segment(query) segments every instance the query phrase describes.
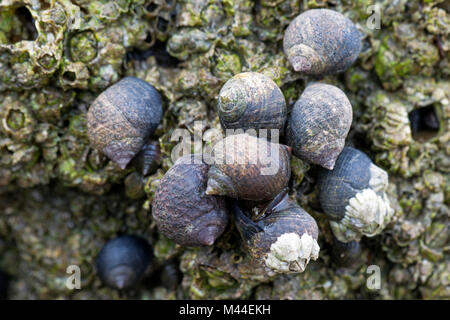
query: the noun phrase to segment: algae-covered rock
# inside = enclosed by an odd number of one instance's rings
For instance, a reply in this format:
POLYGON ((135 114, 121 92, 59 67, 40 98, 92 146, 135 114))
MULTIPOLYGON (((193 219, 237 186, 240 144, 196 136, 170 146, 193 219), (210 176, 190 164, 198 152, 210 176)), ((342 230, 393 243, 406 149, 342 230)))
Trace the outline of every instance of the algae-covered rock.
POLYGON ((0 298, 7 282, 8 299, 247 299, 449 299, 450 230, 450 36, 448 5, 442 0, 384 1, 178 0, 53 0, 1 0, 0 5, 0 298), (390 174, 386 193, 395 214, 382 233, 372 238, 362 238, 357 246, 337 244, 318 199, 317 168, 293 157, 291 163, 290 196, 318 221, 320 255, 303 274, 268 275, 251 264, 234 223, 230 223, 212 247, 186 248, 179 246, 159 232, 151 216, 153 198, 163 176, 173 165, 183 143, 191 151, 210 150, 223 133, 216 110, 220 88, 235 74, 252 71, 264 74, 279 86, 286 100, 288 114, 309 82, 318 81, 339 87, 349 97, 354 118, 345 144, 365 152, 375 164, 390 174), (146 173, 133 161, 123 170, 90 145, 87 134, 87 110, 101 91, 127 76, 135 76, 151 84, 162 95, 163 117, 151 138, 160 143, 161 159, 154 171, 146 173), (314 8, 326 8, 340 12, 354 23, 361 34, 361 51, 355 63, 342 74, 316 78, 294 72, 282 50, 283 33, 291 21, 302 12, 314 8), (128 292, 120 293, 101 284, 95 269, 95 257, 106 242, 121 234, 133 234, 146 238, 153 248, 153 261, 140 284, 128 292), (81 291, 74 284, 72 276, 79 267, 81 291))

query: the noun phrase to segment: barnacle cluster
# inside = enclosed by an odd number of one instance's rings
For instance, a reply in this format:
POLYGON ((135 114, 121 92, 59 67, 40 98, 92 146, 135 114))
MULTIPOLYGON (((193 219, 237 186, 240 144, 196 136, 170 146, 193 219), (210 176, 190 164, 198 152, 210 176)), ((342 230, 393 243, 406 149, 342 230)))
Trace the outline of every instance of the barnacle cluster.
MULTIPOLYGON (((444 1, 370 1, 190 0, 68 1, 2 0, 0 4, 0 299, 6 290, 8 298, 63 299, 126 298, 149 299, 333 299, 352 298, 403 299, 408 298, 449 299, 450 153, 449 11, 444 1), (388 172, 389 178, 356 194, 347 211, 366 205, 366 199, 388 199, 389 208, 368 206, 376 212, 388 212, 386 221, 376 214, 377 225, 363 225, 363 229, 348 228, 345 221, 356 219, 350 213, 343 223, 332 222, 323 205, 319 184, 322 169, 306 158, 291 157, 290 162, 291 177, 288 185, 295 210, 303 208, 318 223, 320 255, 303 273, 287 274, 268 273, 262 265, 255 265, 253 259, 258 253, 243 247, 241 235, 231 222, 221 226, 221 232, 212 246, 194 247, 181 246, 161 233, 152 214, 152 206, 164 174, 175 166, 171 156, 180 147, 176 129, 184 129, 193 135, 209 135, 211 146, 218 140, 224 124, 219 118, 217 98, 226 96, 220 89, 238 74, 259 73, 269 89, 276 85, 285 97, 278 96, 278 106, 290 116, 307 85, 316 80, 343 90, 351 105, 353 118, 346 126, 346 146, 365 152, 372 166, 388 172), (134 150, 134 157, 124 169, 91 144, 88 135, 88 111, 101 92, 126 77, 137 77, 152 85, 161 96, 163 115, 147 141, 134 150), (350 68, 337 75, 297 73, 283 50, 283 36, 289 24, 308 9, 329 9, 341 13, 355 24, 361 40, 360 54, 350 68), (113 276, 114 284, 107 287, 107 278, 100 278, 96 261, 103 247, 123 235, 137 235, 147 240, 142 259, 113 276), (75 265, 81 269, 81 290, 67 288, 68 267, 75 265), (379 266, 381 289, 367 288, 368 266, 379 266), (120 295, 114 286, 139 278, 144 280, 120 295), (381 18, 379 28, 374 23, 378 11, 381 18)), ((279 269, 304 268, 307 256, 316 258, 316 248, 306 232, 302 237, 291 231, 274 239, 267 263, 279 269), (297 245, 292 252, 285 252, 292 243, 297 245), (298 254, 288 261, 277 258, 298 254)), ((246 217, 262 223, 265 212, 256 207, 251 210, 241 204, 246 217)), ((137 250, 142 246, 125 242, 137 250)), ((258 239, 250 237, 249 243, 257 243, 258 239)), ((190 147, 200 153, 194 142, 190 147)), ((278 212, 276 207, 267 218, 278 212)))

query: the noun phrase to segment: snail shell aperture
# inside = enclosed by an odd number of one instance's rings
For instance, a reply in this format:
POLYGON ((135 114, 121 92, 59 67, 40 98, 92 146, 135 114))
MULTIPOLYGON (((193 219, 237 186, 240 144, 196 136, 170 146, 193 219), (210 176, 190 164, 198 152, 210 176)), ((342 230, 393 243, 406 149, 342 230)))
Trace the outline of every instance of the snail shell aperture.
POLYGON ((152 211, 153 217, 160 232, 178 244, 189 247, 196 246, 212 245, 217 238, 222 234, 228 222, 228 216, 226 207, 225 198, 205 194, 207 181, 208 167, 202 160, 202 155, 187 155, 178 159, 175 163, 166 173, 162 179, 156 191, 152 206, 152 211))
POLYGON ((359 150, 349 147, 345 147, 337 160, 333 170, 320 170, 318 179, 319 197, 322 208, 331 220, 330 225, 336 238, 342 242, 359 241, 362 235, 371 237, 380 233, 390 220, 394 212, 390 205, 386 192, 388 184, 388 175, 385 171, 373 164, 369 157, 359 150))
POLYGON ((290 178, 290 148, 283 145, 272 143, 264 139, 255 137, 247 134, 239 134, 229 136, 217 143, 212 150, 212 158, 214 163, 210 168, 208 174, 208 185, 206 193, 212 195, 222 195, 240 199, 256 201, 265 201, 273 199, 279 192, 285 188, 290 178))
POLYGON ((96 266, 98 274, 103 283, 112 288, 119 289, 129 289, 135 286, 140 281, 151 262, 152 258, 152 249, 149 243, 143 238, 131 235, 126 235, 112 239, 105 244, 98 255, 96 261, 96 266))
POLYGON ((237 227, 246 244, 246 248, 255 262, 265 265, 268 269, 278 273, 282 273, 303 272, 310 259, 316 260, 319 255, 320 248, 317 242, 318 234, 318 226, 313 218, 286 194, 273 201, 280 201, 272 207, 264 216, 256 221, 251 220, 239 207, 236 200, 233 205, 233 210, 237 227))
POLYGON ((162 115, 162 107, 161 98, 159 94, 153 86, 144 81, 134 77, 126 77, 106 90, 98 96, 89 109, 87 117, 87 130, 89 139, 92 146, 102 152, 108 157, 124 169, 130 161, 141 149, 146 142, 148 138, 155 130, 160 122, 162 115))
POLYGON ((227 81, 219 93, 217 108, 221 124, 224 129, 253 129, 257 130, 262 129, 276 129, 281 130, 284 126, 287 117, 286 104, 283 94, 277 85, 268 77, 262 74, 254 72, 245 72, 236 75, 227 81))
POLYGON ((288 121, 286 132, 286 138, 289 145, 293 148, 293 153, 300 158, 328 169, 333 169, 335 161, 344 147, 345 143, 345 139, 350 129, 352 121, 352 107, 347 97, 343 91, 336 87, 331 85, 318 83, 308 85, 294 106, 288 121))
POLYGON ((319 75, 342 72, 352 65, 359 55, 361 48, 361 37, 359 32, 353 22, 340 13, 329 9, 312 9, 304 12, 295 18, 286 29, 283 41, 284 52, 295 71, 313 75, 319 75))

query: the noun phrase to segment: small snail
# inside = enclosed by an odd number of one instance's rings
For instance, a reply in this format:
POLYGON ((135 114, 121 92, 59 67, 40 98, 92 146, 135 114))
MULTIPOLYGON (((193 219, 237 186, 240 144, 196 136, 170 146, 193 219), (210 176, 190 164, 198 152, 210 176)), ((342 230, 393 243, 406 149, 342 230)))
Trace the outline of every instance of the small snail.
POLYGON ((170 262, 166 264, 165 264, 161 271, 160 279, 164 287, 169 290, 175 290, 181 281, 182 277, 182 274, 178 267, 178 265, 174 262, 170 262))
POLYGON ((133 161, 142 173, 145 176, 152 173, 156 171, 161 162, 161 158, 162 156, 159 141, 149 140, 142 147, 140 152, 134 157, 133 161))
POLYGON ((285 188, 290 178, 290 148, 286 146, 269 142, 265 139, 259 138, 245 134, 230 135, 217 143, 214 147, 211 154, 214 163, 210 168, 208 174, 208 184, 206 193, 210 195, 222 195, 246 200, 259 201, 264 201, 273 199, 279 192, 285 188))
POLYGON ((141 149, 146 142, 148 138, 155 130, 160 122, 162 115, 162 107, 161 98, 159 94, 153 86, 144 81, 134 77, 126 77, 106 90, 98 96, 89 109, 87 116, 87 131, 90 142, 92 146, 102 152, 109 158, 120 166, 123 170, 131 160, 141 149))
POLYGON ((257 130, 262 129, 274 129, 281 130, 284 126, 287 116, 286 103, 283 94, 277 85, 268 77, 262 74, 254 72, 245 72, 236 75, 227 81, 220 91, 219 95, 217 108, 221 124, 224 129, 253 129, 257 130))
POLYGON ((340 13, 332 10, 324 9, 312 9, 304 12, 295 18, 286 29, 283 41, 284 52, 295 71, 305 73, 311 75, 322 75, 342 72, 352 65, 359 55, 361 48, 361 37, 359 32, 353 22, 340 13))
POLYGON ((361 261, 361 247, 360 242, 356 241, 352 241, 345 243, 338 240, 334 237, 334 241, 331 254, 334 262, 339 266, 344 267, 348 267, 357 266, 361 261))
POLYGON ((248 252, 255 261, 278 273, 303 272, 311 259, 316 260, 319 254, 320 248, 317 242, 318 234, 318 227, 316 221, 293 200, 289 198, 286 191, 284 191, 274 199, 262 216, 258 220, 254 221, 244 214, 238 205, 237 199, 234 201, 232 206, 237 228, 245 242, 248 252))
POLYGON ((335 161, 344 147, 345 143, 345 139, 350 129, 352 121, 352 107, 347 97, 343 91, 336 87, 331 85, 318 83, 308 85, 294 106, 288 121, 286 132, 286 137, 288 145, 292 147, 294 155, 311 163, 316 164, 328 169, 333 169, 335 161))
POLYGON ((98 274, 103 283, 112 288, 119 289, 129 289, 137 285, 152 261, 152 249, 149 243, 143 238, 132 235, 123 235, 115 238, 107 242, 103 247, 97 257, 96 262, 96 266, 98 274))
POLYGON ((160 232, 178 244, 189 247, 196 246, 212 245, 217 238, 222 234, 228 222, 228 216, 226 207, 225 198, 205 194, 207 180, 208 166, 202 160, 202 155, 187 155, 178 159, 173 166, 169 169, 161 180, 155 194, 152 206, 152 211, 153 217, 160 232))
POLYGON ((385 191, 388 185, 388 174, 383 170, 372 163, 369 157, 359 150, 346 146, 338 158, 332 171, 322 169, 319 173, 318 178, 319 199, 323 210, 331 220, 330 225, 336 238, 342 242, 359 241, 362 235, 373 236, 379 234, 390 220, 393 212, 385 191))

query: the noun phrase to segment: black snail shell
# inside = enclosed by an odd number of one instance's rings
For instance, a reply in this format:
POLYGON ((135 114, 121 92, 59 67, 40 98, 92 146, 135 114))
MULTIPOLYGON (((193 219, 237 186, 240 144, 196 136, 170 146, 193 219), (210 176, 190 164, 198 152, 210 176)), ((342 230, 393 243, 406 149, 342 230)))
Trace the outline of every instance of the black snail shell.
POLYGON ((146 143, 148 138, 155 130, 160 122, 162 115, 162 104, 160 95, 153 86, 144 81, 134 77, 126 77, 106 90, 98 96, 89 109, 87 116, 87 130, 89 139, 92 146, 100 151, 124 169, 134 156, 141 150, 142 146, 146 143))
POLYGON ((386 192, 388 185, 388 175, 385 171, 373 164, 369 157, 359 150, 349 147, 345 147, 337 160, 333 171, 321 169, 318 176, 319 198, 322 208, 330 219, 330 224, 334 234, 338 240, 342 242, 359 241, 362 235, 373 236, 380 233, 389 221, 393 213, 386 192))
POLYGON ((112 288, 119 289, 129 289, 137 285, 152 261, 152 249, 149 243, 143 238, 132 235, 125 235, 114 238, 106 243, 101 250, 96 259, 96 266, 98 274, 103 283, 112 288))
POLYGON ((286 29, 283 41, 284 52, 295 71, 313 75, 321 75, 342 72, 351 66, 357 58, 361 50, 361 36, 355 25, 350 20, 340 13, 332 10, 324 9, 312 9, 304 12, 295 18, 286 29))
POLYGON ((350 102, 344 92, 335 86, 319 83, 315 83, 308 85, 294 106, 288 121, 286 132, 286 137, 288 145, 292 147, 294 155, 311 163, 316 164, 328 169, 333 169, 335 161, 344 147, 346 138, 351 126, 352 120, 352 107, 350 102))
POLYGON ((175 290, 180 283, 182 279, 182 274, 178 267, 178 265, 174 262, 170 262, 166 264, 165 264, 161 271, 160 277, 162 285, 169 290, 175 290))
POLYGON ((281 130, 284 126, 287 116, 286 103, 283 94, 277 85, 268 77, 262 74, 254 72, 245 72, 236 75, 227 81, 220 91, 219 95, 217 108, 221 124, 224 129, 253 129, 257 130, 262 129, 274 129, 281 130))
POLYGON ((207 183, 208 166, 203 162, 201 155, 186 155, 177 160, 173 166, 169 169, 161 180, 155 194, 152 206, 152 211, 153 217, 160 232, 178 244, 189 247, 196 246, 212 245, 217 238, 222 234, 228 222, 228 216, 226 207, 225 198, 205 194, 207 183))
POLYGON ((287 193, 280 193, 269 206, 271 207, 262 217, 255 221, 249 218, 241 209, 238 205, 237 200, 233 202, 233 211, 235 218, 236 225, 242 237, 245 242, 245 246, 254 261, 259 264, 263 265, 270 270, 279 273, 303 272, 311 259, 316 260, 319 254, 320 248, 317 242, 318 234, 318 227, 316 221, 293 200, 288 197, 287 193))
POLYGON ((341 242, 334 237, 334 241, 331 254, 333 260, 338 266, 345 267, 350 267, 359 265, 362 259, 361 258, 362 253, 361 252, 361 247, 360 242, 356 241, 351 241, 347 243, 341 242))
POLYGON ((212 195, 222 195, 246 200, 259 201, 265 201, 273 199, 277 194, 285 188, 290 178, 290 148, 283 145, 272 143, 264 139, 251 136, 247 134, 239 134, 229 136, 217 143, 214 147, 212 153, 213 164, 210 168, 208 174, 208 185, 206 193, 212 195))

